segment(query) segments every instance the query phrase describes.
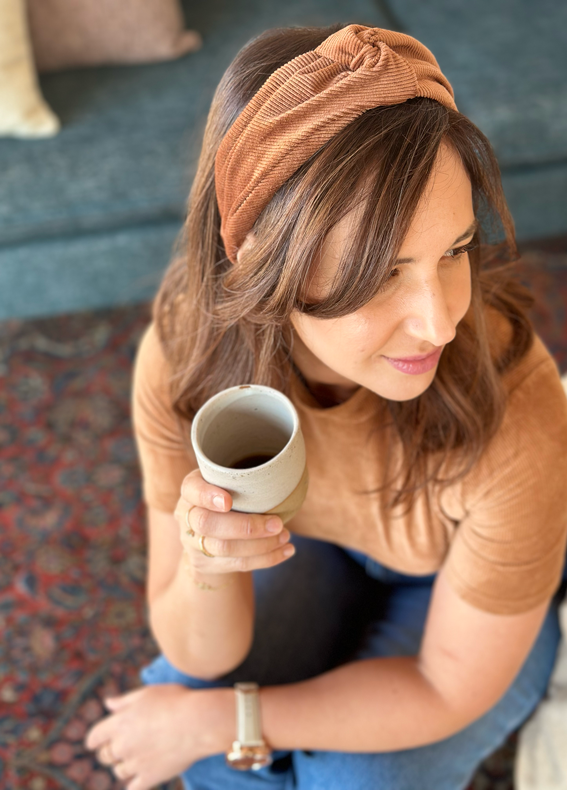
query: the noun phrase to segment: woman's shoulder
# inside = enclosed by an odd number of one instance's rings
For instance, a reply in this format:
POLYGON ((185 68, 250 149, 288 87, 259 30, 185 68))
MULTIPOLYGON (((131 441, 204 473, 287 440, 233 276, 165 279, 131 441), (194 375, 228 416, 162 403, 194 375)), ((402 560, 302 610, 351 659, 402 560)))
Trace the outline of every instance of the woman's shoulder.
POLYGON ((169 384, 171 373, 171 368, 165 354, 155 321, 151 321, 145 329, 140 337, 134 362, 134 389, 142 388, 151 390, 165 400, 169 400, 169 384))
POLYGON ((136 357, 136 365, 142 364, 149 366, 152 364, 158 364, 162 367, 167 364, 155 321, 152 320, 143 331, 139 341, 136 357))
MULTIPOLYGON (((556 363, 537 333, 529 350, 503 377, 506 390, 506 406, 503 420, 478 461, 456 488, 458 505, 454 510, 460 521, 447 563, 448 573, 456 589, 472 604, 489 611, 511 614, 528 610, 552 595, 559 582, 563 566, 567 528, 567 399, 556 363)), ((493 327, 498 326, 501 339, 509 331, 499 318, 494 320, 493 327)), ((453 503, 451 492, 446 491, 444 503, 453 503)))
MULTIPOLYGON (((553 485, 567 474, 567 399, 557 364, 537 332, 529 349, 517 363, 502 375, 506 394, 506 406, 502 422, 496 434, 488 444, 482 458, 467 478, 477 492, 499 480, 515 487, 520 480, 530 481, 529 487, 553 485)), ((502 316, 492 316, 490 326, 499 345, 511 335, 510 323, 502 316)))
MULTIPOLYGON (((553 399, 558 399, 562 406, 560 375, 556 364, 550 352, 539 335, 534 331, 532 344, 522 358, 502 374, 503 383, 508 396, 519 388, 530 388, 530 380, 549 380, 548 394, 553 399)), ((489 335, 489 341, 493 358, 497 358, 505 351, 511 340, 513 331, 510 321, 500 311, 489 307, 487 311, 487 324, 489 335)))
POLYGON ((562 451, 567 459, 567 399, 557 364, 540 337, 536 333, 531 347, 517 365, 503 375, 503 380, 507 394, 506 410, 504 420, 505 430, 510 436, 516 429, 526 435, 540 436, 539 446, 543 446, 546 437, 555 447, 559 437, 563 442, 562 451))
POLYGON ((132 396, 132 407, 135 432, 153 438, 163 444, 179 444, 181 439, 178 420, 174 411, 170 392, 171 372, 155 323, 152 321, 144 331, 139 343, 134 364, 132 396))
POLYGON ((170 513, 174 511, 183 479, 197 464, 186 434, 173 408, 170 391, 171 371, 155 324, 152 322, 142 334, 135 359, 132 398, 132 415, 133 427, 143 478, 143 493, 146 504, 159 510, 170 513))

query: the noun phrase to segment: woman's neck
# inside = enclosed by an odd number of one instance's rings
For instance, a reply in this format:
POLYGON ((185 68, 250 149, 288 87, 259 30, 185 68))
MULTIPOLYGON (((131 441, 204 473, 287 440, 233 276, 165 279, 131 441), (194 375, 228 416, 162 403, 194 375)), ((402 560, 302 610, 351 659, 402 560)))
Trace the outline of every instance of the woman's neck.
POLYGON ((333 382, 326 379, 334 375, 305 345, 295 333, 292 357, 292 362, 296 373, 304 385, 314 398, 325 408, 337 405, 346 401, 359 389, 359 385, 352 383, 347 384, 333 382))

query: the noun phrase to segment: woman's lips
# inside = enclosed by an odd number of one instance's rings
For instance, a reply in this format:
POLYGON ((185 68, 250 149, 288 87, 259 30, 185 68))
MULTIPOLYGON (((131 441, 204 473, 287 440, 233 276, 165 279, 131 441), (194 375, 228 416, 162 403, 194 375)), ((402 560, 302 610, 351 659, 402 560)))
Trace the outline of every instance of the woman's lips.
POLYGON ((443 346, 426 356, 402 358, 392 358, 385 356, 383 357, 395 368, 404 373, 412 375, 418 375, 427 372, 436 366, 443 350, 443 346))

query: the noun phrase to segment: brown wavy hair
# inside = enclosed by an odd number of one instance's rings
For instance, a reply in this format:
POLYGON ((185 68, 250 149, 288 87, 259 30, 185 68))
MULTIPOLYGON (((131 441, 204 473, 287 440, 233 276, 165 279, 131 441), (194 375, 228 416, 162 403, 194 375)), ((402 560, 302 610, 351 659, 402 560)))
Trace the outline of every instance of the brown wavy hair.
POLYGON ((515 280, 513 262, 518 258, 512 220, 503 194, 497 161, 488 140, 470 120, 430 99, 417 98, 399 105, 375 108, 362 114, 306 161, 278 191, 254 224, 255 244, 244 250, 237 266, 228 261, 220 234, 220 217, 215 193, 214 162, 220 142, 241 111, 271 73, 293 58, 314 48, 343 26, 270 29, 247 44, 235 57, 216 90, 208 117, 198 167, 189 198, 187 220, 153 306, 159 338, 172 371, 171 394, 175 412, 185 427, 206 399, 225 388, 244 383, 266 384, 289 394, 292 371, 290 315, 295 309, 323 319, 337 317, 356 311, 372 299, 387 278, 430 175, 441 142, 449 143, 458 154, 470 178, 479 228, 472 242, 479 246, 471 253, 472 305, 441 358, 435 379, 421 396, 406 402, 386 401, 394 432, 403 447, 401 469, 388 468, 384 484, 392 490, 391 504, 411 503, 413 494, 429 482, 452 483, 473 467, 502 421, 506 399, 501 374, 523 357, 533 341, 533 331, 526 314, 532 296, 515 280), (343 255, 332 289, 325 299, 315 304, 303 300, 310 267, 331 227, 363 200, 365 205, 358 228, 343 255), (489 338, 486 311, 490 306, 507 318, 513 330, 507 347, 496 354, 489 338))

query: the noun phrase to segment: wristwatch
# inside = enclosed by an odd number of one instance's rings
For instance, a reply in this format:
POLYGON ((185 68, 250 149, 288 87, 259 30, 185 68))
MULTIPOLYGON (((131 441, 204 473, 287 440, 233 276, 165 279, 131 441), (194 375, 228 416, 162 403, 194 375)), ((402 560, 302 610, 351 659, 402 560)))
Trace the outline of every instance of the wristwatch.
POLYGON ((226 761, 229 766, 238 770, 257 770, 272 763, 272 751, 262 737, 259 698, 259 687, 257 683, 240 683, 234 685, 237 713, 237 739, 232 743, 232 748, 226 755, 226 761))

